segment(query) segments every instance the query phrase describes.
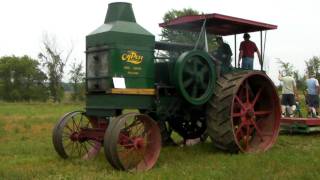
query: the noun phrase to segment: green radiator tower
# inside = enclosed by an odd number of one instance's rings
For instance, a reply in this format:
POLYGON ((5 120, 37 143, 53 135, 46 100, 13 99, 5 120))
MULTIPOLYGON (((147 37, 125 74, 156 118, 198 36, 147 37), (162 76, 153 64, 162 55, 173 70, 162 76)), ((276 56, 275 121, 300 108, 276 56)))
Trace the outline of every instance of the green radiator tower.
POLYGON ((86 37, 86 75, 87 97, 87 113, 94 115, 101 114, 102 116, 107 115, 105 110, 118 108, 119 109, 134 107, 150 107, 150 97, 144 95, 154 95, 154 56, 155 36, 136 23, 131 4, 120 2, 109 4, 107 13, 104 24, 95 30, 86 37), (143 97, 139 97, 139 94, 143 94, 143 97), (119 78, 121 83, 118 86, 119 78))

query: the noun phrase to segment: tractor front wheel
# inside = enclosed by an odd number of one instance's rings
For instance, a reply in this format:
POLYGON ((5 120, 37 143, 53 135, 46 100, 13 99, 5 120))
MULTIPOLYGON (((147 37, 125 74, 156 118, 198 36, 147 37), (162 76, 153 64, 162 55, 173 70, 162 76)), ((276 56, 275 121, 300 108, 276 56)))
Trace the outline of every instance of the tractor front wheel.
POLYGON ((75 111, 65 114, 56 125, 53 130, 53 144, 56 151, 61 157, 65 159, 70 158, 75 158, 90 159, 94 157, 99 153, 102 143, 98 141, 90 139, 82 135, 82 131, 85 129, 97 128, 97 121, 93 118, 86 117, 83 111, 75 111))
POLYGON ((156 122, 150 117, 146 115, 137 113, 128 113, 119 116, 116 118, 111 120, 110 126, 108 128, 105 134, 104 141, 104 146, 105 154, 107 159, 113 167, 120 170, 133 171, 146 171, 154 166, 159 156, 161 147, 161 137, 160 130, 156 122))

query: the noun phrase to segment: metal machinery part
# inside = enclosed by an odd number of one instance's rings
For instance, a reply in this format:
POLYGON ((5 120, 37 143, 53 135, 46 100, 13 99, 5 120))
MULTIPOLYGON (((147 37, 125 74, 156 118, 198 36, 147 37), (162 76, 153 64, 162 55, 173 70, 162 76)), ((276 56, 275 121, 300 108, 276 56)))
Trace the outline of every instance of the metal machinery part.
MULTIPOLYGON (((159 103, 157 106, 157 112, 152 113, 152 117, 157 120, 161 128, 162 140, 163 144, 172 144, 172 140, 170 137, 172 129, 179 134, 184 139, 189 139, 198 138, 202 136, 206 128, 204 104, 209 100, 213 93, 216 79, 215 66, 208 53, 198 50, 186 50, 180 56, 173 60, 168 58, 168 61, 155 63, 157 81, 158 82, 165 82, 162 88, 160 83, 158 93, 160 97, 159 102, 166 102, 162 99, 165 97, 170 97, 169 102, 167 103, 159 103)), ((164 50, 173 49, 177 50, 185 48, 190 48, 189 46, 178 44, 163 44, 159 45, 157 41, 156 46, 164 50)))
POLYGON ((191 139, 200 138, 204 133, 206 129, 206 119, 205 112, 203 107, 195 107, 191 108, 185 107, 181 107, 176 113, 176 114, 168 118, 167 120, 171 128, 175 131, 181 136, 185 139, 191 139))
POLYGON ((99 153, 103 139, 103 135, 106 129, 107 125, 105 120, 100 122, 99 124, 98 120, 92 117, 87 117, 84 112, 80 111, 76 111, 65 114, 59 121, 54 128, 53 133, 53 144, 55 149, 60 156, 65 159, 68 158, 74 158, 91 159, 95 157, 99 153))
POLYGON ((223 75, 217 82, 215 94, 211 101, 208 103, 207 112, 208 114, 207 119, 208 133, 214 144, 217 148, 231 152, 236 152, 240 151, 245 152, 252 152, 265 151, 273 145, 278 135, 280 122, 280 114, 279 99, 275 88, 272 82, 264 73, 255 71, 244 71, 240 72, 235 72, 223 75))
POLYGON ((104 148, 106 157, 110 163, 113 167, 120 170, 135 171, 144 171, 149 169, 153 167, 157 160, 159 156, 161 147, 161 139, 160 130, 156 122, 150 117, 146 115, 135 113, 127 113, 119 116, 113 120, 106 132, 104 139, 107 139, 104 142, 104 148))
POLYGON ((280 133, 284 133, 295 134, 295 133, 300 134, 307 134, 311 133, 320 132, 320 118, 314 118, 310 117, 306 118, 300 117, 282 117, 281 120, 281 128, 280 133))
POLYGON ((171 137, 172 132, 174 131, 180 135, 184 140, 189 139, 200 138, 204 138, 204 133, 206 129, 206 122, 205 105, 201 106, 195 106, 191 107, 187 102, 179 100, 172 100, 170 105, 169 105, 164 108, 159 108, 159 112, 150 112, 146 111, 144 113, 150 116, 157 121, 161 132, 162 141, 162 145, 174 145, 176 144, 171 137))
POLYGON ((194 50, 192 51, 187 51, 181 54, 177 60, 175 65, 174 72, 175 83, 176 87, 185 100, 194 105, 201 105, 206 103, 210 98, 213 93, 215 83, 216 79, 215 72, 215 67, 213 62, 207 52, 194 50))
POLYGON ((146 110, 140 110, 140 112, 149 116, 156 121, 160 130, 161 138, 161 142, 162 146, 175 145, 175 144, 172 138, 171 139, 172 130, 171 126, 168 124, 165 113, 163 116, 159 115, 158 116, 156 112, 144 111, 146 110))

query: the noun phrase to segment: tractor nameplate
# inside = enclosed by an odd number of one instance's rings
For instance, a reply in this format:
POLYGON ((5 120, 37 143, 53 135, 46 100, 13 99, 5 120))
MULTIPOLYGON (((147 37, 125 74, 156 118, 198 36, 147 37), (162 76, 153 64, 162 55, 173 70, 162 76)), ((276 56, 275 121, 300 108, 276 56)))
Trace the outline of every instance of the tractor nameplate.
POLYGON ((142 62, 144 58, 142 55, 141 55, 136 51, 129 50, 131 51, 127 51, 127 52, 122 54, 121 58, 122 60, 127 62, 130 63, 134 64, 138 64, 142 63, 142 62))

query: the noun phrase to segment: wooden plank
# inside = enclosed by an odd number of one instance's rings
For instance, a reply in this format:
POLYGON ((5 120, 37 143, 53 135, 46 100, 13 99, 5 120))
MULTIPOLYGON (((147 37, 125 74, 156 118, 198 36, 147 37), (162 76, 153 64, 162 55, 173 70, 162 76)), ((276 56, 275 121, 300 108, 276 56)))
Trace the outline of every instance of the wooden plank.
POLYGON ((112 88, 111 90, 111 94, 126 94, 143 95, 155 95, 155 89, 149 89, 133 88, 128 88, 124 89, 116 88, 112 88))

